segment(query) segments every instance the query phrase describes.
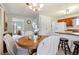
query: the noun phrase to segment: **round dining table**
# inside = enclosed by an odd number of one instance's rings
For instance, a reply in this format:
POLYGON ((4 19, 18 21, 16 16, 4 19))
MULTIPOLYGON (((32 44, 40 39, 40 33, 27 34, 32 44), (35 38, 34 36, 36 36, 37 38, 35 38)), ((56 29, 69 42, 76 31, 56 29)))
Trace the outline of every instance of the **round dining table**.
POLYGON ((27 48, 32 50, 32 53, 34 53, 34 52, 37 48, 40 42, 46 38, 47 37, 49 36, 44 35, 40 35, 40 37, 39 35, 35 43, 34 40, 30 39, 31 38, 24 36, 26 37, 22 37, 19 39, 18 40, 16 43, 17 43, 17 45, 23 48, 27 48))

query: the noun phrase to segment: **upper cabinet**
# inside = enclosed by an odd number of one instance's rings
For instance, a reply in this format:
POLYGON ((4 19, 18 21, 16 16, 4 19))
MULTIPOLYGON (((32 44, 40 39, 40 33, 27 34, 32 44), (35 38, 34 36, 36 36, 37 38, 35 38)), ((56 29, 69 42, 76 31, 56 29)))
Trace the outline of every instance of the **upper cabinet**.
POLYGON ((77 18, 75 17, 71 17, 71 18, 59 19, 58 22, 66 22, 67 27, 72 27, 73 25, 73 19, 77 18))

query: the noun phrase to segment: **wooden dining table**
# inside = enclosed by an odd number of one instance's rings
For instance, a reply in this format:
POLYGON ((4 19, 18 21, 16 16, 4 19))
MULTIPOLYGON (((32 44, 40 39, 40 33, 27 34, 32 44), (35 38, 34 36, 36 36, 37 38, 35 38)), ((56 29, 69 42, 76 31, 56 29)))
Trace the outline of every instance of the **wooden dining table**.
POLYGON ((30 39, 31 38, 24 36, 26 37, 22 37, 16 42, 18 46, 22 47, 23 48, 27 48, 32 50, 32 51, 31 55, 32 54, 37 51, 34 50, 36 50, 40 42, 46 38, 47 37, 49 36, 46 35, 40 35, 40 37, 39 35, 35 43, 34 40, 30 39))

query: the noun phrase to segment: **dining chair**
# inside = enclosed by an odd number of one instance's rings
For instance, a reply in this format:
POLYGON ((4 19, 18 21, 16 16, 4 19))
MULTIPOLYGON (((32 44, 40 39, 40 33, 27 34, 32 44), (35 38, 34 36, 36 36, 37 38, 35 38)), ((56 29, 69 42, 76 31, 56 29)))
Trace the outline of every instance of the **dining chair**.
POLYGON ((8 34, 7 33, 4 37, 4 39, 3 39, 6 45, 7 50, 10 55, 20 55, 24 54, 25 56, 24 52, 24 50, 26 54, 29 54, 27 50, 28 49, 20 48, 21 47, 17 48, 15 40, 8 34))
POLYGON ((57 36, 51 35, 53 36, 50 36, 46 38, 41 42, 39 44, 37 50, 37 55, 55 55, 57 53, 58 49, 59 38, 61 37, 57 36))
POLYGON ((52 35, 50 41, 51 39, 50 46, 51 44, 50 48, 51 46, 50 51, 51 56, 52 55, 56 55, 58 51, 58 48, 60 37, 59 35, 52 35))
POLYGON ((11 36, 8 34, 7 33, 4 37, 4 41, 6 45, 7 50, 9 54, 14 55, 16 54, 16 48, 15 43, 11 36))

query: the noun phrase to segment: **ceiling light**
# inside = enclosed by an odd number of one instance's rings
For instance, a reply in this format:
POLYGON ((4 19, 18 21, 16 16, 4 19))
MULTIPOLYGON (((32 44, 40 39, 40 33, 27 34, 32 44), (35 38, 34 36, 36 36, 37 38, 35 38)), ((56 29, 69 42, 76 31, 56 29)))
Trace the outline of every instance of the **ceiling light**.
POLYGON ((42 4, 40 4, 40 8, 41 8, 45 5, 42 4))
POLYGON ((61 10, 55 13, 58 14, 65 15, 76 12, 78 8, 78 6, 74 5, 75 6, 71 6, 63 10, 61 10))
POLYGON ((67 9, 69 9, 70 13, 72 13, 76 11, 78 7, 79 6, 71 6, 67 9))
POLYGON ((73 9, 71 10, 78 8, 78 6, 77 6, 73 5, 75 6, 71 6, 67 9, 73 9))
POLYGON ((32 6, 31 5, 27 6, 31 9, 32 9, 32 6))
POLYGON ((38 11, 42 9, 40 8, 43 8, 44 5, 43 4, 35 3, 26 3, 27 6, 34 11, 38 11))

